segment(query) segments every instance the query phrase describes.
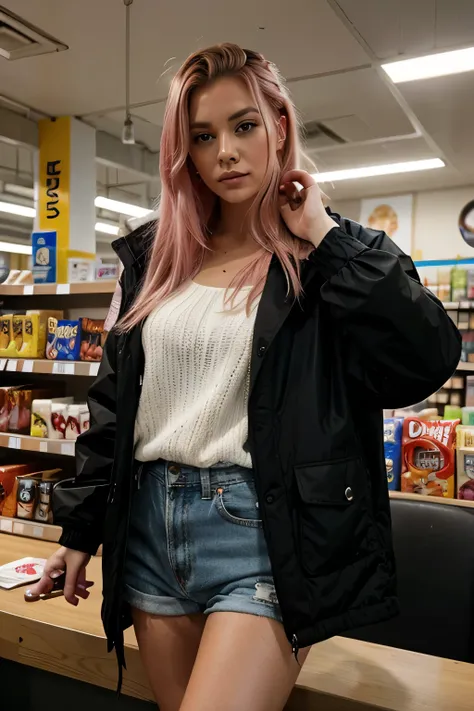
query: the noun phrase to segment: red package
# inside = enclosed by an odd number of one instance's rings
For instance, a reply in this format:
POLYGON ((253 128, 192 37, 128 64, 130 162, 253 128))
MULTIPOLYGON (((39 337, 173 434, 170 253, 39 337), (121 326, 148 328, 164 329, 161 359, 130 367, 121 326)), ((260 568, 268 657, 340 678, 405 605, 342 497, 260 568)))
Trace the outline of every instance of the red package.
POLYGON ((18 464, 14 465, 8 465, 0 466, 0 516, 3 512, 3 509, 6 501, 13 491, 16 477, 31 472, 31 467, 27 464, 18 464))
POLYGON ((443 420, 428 422, 415 417, 409 417, 404 420, 403 431, 403 459, 401 485, 402 492, 450 498, 454 498, 455 488, 455 453, 456 427, 460 424, 460 420, 443 420))

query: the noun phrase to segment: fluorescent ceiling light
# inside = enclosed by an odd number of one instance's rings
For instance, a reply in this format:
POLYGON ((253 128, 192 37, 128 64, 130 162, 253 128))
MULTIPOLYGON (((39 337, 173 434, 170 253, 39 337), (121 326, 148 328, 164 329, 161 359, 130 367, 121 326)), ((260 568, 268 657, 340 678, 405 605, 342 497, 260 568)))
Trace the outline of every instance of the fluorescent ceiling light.
POLYGON ((383 165, 367 166, 321 173, 316 173, 312 176, 318 183, 345 180, 404 173, 427 170, 444 167, 445 163, 440 158, 431 159, 388 164, 383 165))
POLYGON ((6 183, 4 187, 5 192, 27 198, 34 199, 34 188, 14 184, 6 183))
POLYGON ((143 217, 151 213, 153 211, 148 209, 135 205, 114 200, 101 196, 97 196, 95 199, 95 206, 107 210, 134 217, 143 217))
POLYGON ((11 253, 28 255, 32 255, 32 248, 31 246, 13 243, 8 242, 0 241, 0 252, 6 252, 11 253))
POLYGON ((4 202, 0 202, 0 212, 4 212, 21 216, 34 218, 36 213, 34 208, 14 203, 4 202))
POLYGON ((95 225, 95 231, 116 236, 119 235, 119 226, 101 222, 97 222, 95 225))
POLYGON ((397 61, 382 65, 382 69, 387 73, 394 83, 398 83, 424 79, 466 72, 474 70, 474 46, 470 48, 434 54, 406 60, 397 61))

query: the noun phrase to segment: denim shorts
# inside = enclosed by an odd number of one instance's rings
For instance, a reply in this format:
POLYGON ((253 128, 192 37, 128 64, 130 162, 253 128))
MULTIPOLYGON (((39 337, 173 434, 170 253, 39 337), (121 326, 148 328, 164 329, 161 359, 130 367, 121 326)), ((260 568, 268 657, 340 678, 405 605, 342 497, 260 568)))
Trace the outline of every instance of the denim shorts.
POLYGON ((208 614, 219 611, 244 613, 267 617, 281 622, 281 614, 276 596, 262 523, 260 519, 253 471, 233 464, 202 469, 161 461, 144 463, 140 476, 140 485, 133 499, 125 568, 125 599, 133 607, 154 615, 174 616, 201 613, 208 614))

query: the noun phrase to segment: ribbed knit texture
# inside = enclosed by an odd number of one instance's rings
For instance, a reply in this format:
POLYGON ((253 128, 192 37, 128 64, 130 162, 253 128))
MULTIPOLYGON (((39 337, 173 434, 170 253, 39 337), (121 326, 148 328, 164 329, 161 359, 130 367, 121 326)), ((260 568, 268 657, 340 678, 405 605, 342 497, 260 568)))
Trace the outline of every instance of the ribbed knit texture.
POLYGON ((243 448, 248 432, 247 410, 250 356, 257 301, 253 306, 251 315, 247 317, 245 308, 249 289, 245 289, 236 297, 237 309, 224 305, 225 289, 190 283, 174 294, 151 313, 144 325, 142 336, 145 358, 145 367, 143 385, 135 427, 136 458, 140 461, 152 461, 160 458, 198 467, 208 467, 219 462, 228 462, 247 467, 252 467, 250 455, 243 448))

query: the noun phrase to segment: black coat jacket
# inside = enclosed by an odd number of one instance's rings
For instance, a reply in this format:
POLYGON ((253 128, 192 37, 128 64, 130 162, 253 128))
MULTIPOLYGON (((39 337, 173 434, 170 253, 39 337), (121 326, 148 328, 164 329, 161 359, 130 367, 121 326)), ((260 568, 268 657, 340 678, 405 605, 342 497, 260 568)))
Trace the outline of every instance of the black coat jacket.
MULTIPOLYGON (((301 266, 304 296, 298 301, 287 297, 287 282, 277 259, 273 257, 257 314, 252 347, 248 446, 251 452, 262 519, 286 633, 295 650, 362 625, 385 620, 398 612, 382 430, 382 408, 402 407, 421 401, 441 387, 454 372, 460 357, 460 336, 438 300, 421 285, 413 263, 386 235, 332 215, 340 222, 301 266)), ((77 479, 58 490, 57 521, 64 527, 60 544, 93 554, 103 542, 103 621, 110 649, 114 648, 123 664, 123 629, 130 624, 130 614, 122 599, 121 586, 131 501, 136 486, 133 474, 135 422, 144 364, 140 327, 125 335, 110 332, 98 376, 90 391, 91 428, 77 441, 77 479)), ((122 314, 131 305, 143 276, 150 239, 148 229, 143 228, 113 244, 125 267, 122 279, 122 314)))

